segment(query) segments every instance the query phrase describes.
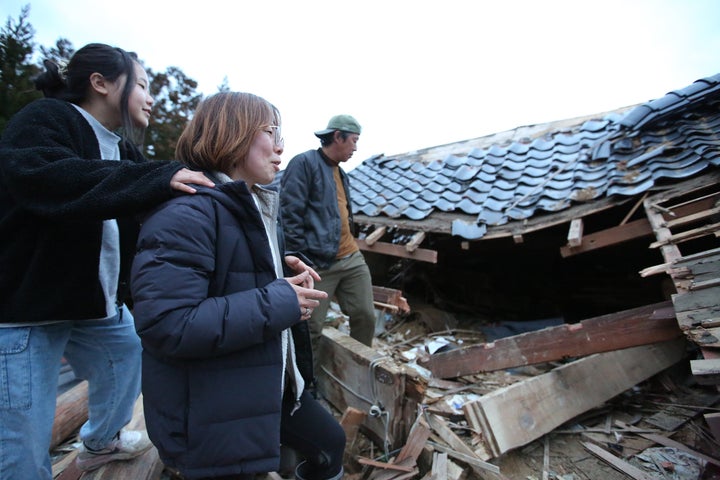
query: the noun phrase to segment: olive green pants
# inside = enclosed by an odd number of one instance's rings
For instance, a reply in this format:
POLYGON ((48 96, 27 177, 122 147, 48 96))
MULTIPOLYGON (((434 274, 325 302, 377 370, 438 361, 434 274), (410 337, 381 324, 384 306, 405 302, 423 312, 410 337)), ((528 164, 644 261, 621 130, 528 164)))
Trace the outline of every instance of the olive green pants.
POLYGON ((318 365, 318 346, 326 318, 330 303, 334 299, 340 307, 343 313, 349 317, 350 331, 351 337, 368 346, 372 346, 372 340, 374 336, 376 316, 373 303, 372 277, 362 253, 359 251, 335 262, 327 269, 318 272, 322 279, 315 283, 315 288, 326 292, 328 297, 320 301, 320 305, 315 308, 309 321, 315 370, 315 375, 319 374, 318 365))

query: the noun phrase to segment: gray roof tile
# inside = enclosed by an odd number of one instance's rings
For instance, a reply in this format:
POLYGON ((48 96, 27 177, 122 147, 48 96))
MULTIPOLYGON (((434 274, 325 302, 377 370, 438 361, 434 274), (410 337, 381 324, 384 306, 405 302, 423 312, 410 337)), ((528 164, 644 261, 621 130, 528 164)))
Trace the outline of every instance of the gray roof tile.
POLYGON ((542 136, 469 148, 467 154, 452 153, 433 158, 431 148, 421 158, 414 154, 370 158, 350 172, 354 212, 370 216, 404 217, 422 221, 434 211, 452 212, 477 215, 476 224, 455 220, 452 225, 452 233, 470 239, 482 238, 488 227, 502 225, 512 220, 523 220, 547 212, 556 212, 570 207, 575 202, 585 202, 613 195, 630 196, 645 192, 663 179, 681 179, 720 166, 720 73, 641 105, 623 114, 615 112, 574 125, 566 125, 552 132, 542 131, 542 136))

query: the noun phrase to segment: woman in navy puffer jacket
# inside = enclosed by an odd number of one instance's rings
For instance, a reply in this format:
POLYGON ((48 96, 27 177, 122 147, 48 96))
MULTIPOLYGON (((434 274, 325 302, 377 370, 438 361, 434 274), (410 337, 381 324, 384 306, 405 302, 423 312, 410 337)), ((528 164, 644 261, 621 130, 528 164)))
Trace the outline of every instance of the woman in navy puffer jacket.
POLYGON ((142 386, 147 430, 165 465, 187 479, 214 478, 250 479, 255 474, 278 470, 281 443, 297 450, 304 459, 297 467, 298 479, 341 479, 345 434, 335 419, 303 387, 313 378, 307 320, 323 294, 312 287, 317 274, 296 257, 283 257, 277 222, 278 194, 259 185, 269 184, 277 173, 283 148, 278 111, 264 99, 248 93, 222 92, 203 100, 180 138, 176 152, 179 159, 190 167, 204 171, 217 185, 213 188, 198 187, 197 195, 176 198, 155 209, 144 219, 132 272, 135 325, 143 345, 142 386), (284 270, 295 272, 286 278, 284 270))

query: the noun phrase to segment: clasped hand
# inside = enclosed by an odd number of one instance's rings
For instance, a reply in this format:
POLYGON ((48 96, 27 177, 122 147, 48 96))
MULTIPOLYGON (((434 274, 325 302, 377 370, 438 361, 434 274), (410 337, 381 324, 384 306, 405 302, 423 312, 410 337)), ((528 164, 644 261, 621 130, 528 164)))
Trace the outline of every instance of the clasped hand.
POLYGON ((292 277, 285 278, 295 290, 301 312, 301 319, 305 320, 309 319, 313 311, 319 304, 319 300, 327 298, 327 293, 319 290, 314 289, 314 282, 321 279, 317 272, 295 256, 285 256, 285 263, 294 271, 300 273, 292 277))

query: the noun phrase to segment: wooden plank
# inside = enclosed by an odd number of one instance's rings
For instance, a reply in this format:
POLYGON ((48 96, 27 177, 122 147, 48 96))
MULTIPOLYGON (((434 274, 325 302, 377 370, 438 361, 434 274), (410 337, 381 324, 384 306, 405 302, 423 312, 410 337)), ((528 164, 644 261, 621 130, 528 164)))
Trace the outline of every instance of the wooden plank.
POLYGON ((367 416, 366 412, 360 410, 349 406, 344 412, 340 422, 339 422, 345 433, 346 439, 345 449, 343 454, 344 460, 343 462, 346 466, 346 470, 356 467, 355 460, 355 444, 360 427, 364 422, 367 416))
POLYGON ((670 237, 654 242, 650 245, 650 248, 657 248, 665 245, 684 242, 703 237, 704 236, 712 234, 720 230, 720 223, 714 223, 686 231, 671 235, 670 237))
POLYGON ((659 342, 679 337, 682 333, 677 324, 671 302, 668 301, 584 320, 576 324, 556 326, 501 339, 491 343, 475 345, 436 354, 418 360, 418 364, 432 371, 434 376, 442 378, 452 378, 460 376, 552 361, 659 342))
POLYGON ((714 249, 706 250, 684 256, 679 259, 675 262, 678 265, 683 265, 688 266, 700 264, 708 261, 712 262, 716 261, 720 261, 720 248, 716 248, 714 249))
POLYGON ((357 244, 361 250, 404 258, 408 258, 431 263, 437 263, 437 251, 433 250, 418 248, 411 252, 406 251, 405 246, 382 242, 377 242, 369 246, 363 239, 356 239, 357 244))
POLYGON ((709 218, 720 213, 720 207, 714 207, 688 215, 673 219, 666 222, 666 227, 671 229, 678 226, 682 226, 702 220, 709 218))
POLYGON ((713 436, 716 443, 720 442, 720 412, 714 412, 710 413, 704 414, 704 418, 713 436))
POLYGON ((690 448, 686 445, 659 434, 649 433, 644 433, 638 428, 624 423, 620 421, 616 421, 615 423, 622 428, 635 433, 635 434, 652 441, 660 445, 680 450, 704 460, 717 466, 720 466, 720 459, 703 454, 690 448))
MULTIPOLYGON (((664 203, 679 197, 686 197, 691 194, 698 192, 702 192, 709 187, 716 188, 720 181, 720 171, 714 170, 703 175, 670 185, 665 189, 651 196, 651 201, 655 203, 664 203)), ((684 208, 692 207, 694 212, 699 210, 691 204, 703 204, 701 209, 710 208, 707 205, 714 203, 712 198, 697 198, 682 203, 671 206, 672 210, 680 212, 684 208)), ((682 212, 682 216, 689 213, 682 212)))
POLYGON ((437 445, 432 445, 436 450, 445 452, 457 458, 450 449, 469 458, 464 459, 478 474, 482 475, 487 472, 499 473, 499 467, 487 462, 491 457, 490 453, 481 446, 479 451, 473 451, 463 440, 459 438, 445 422, 443 418, 430 413, 427 417, 429 425, 436 434, 451 448, 446 450, 437 445))
POLYGON ((382 466, 383 470, 376 470, 369 476, 369 480, 397 480, 409 478, 413 478, 418 473, 418 469, 416 467, 414 459, 410 458, 405 459, 405 460, 394 463, 387 463, 382 466))
POLYGON ((376 304, 390 305, 396 308, 392 309, 407 314, 411 310, 406 298, 402 296, 402 292, 401 290, 378 286, 373 285, 373 299, 376 304))
POLYGON ((373 285, 373 299, 379 302, 391 304, 395 304, 402 296, 402 291, 397 289, 373 285))
POLYGON ((692 374, 697 382, 702 385, 716 385, 720 384, 720 359, 702 359, 700 360, 691 360, 690 365, 692 374))
POLYGON ((652 477, 638 468, 596 445, 586 442, 582 442, 583 446, 589 451, 610 465, 617 470, 627 475, 636 480, 656 480, 652 477))
POLYGON ((681 311, 694 310, 702 308, 706 308, 717 307, 717 310, 720 314, 720 305, 718 301, 720 297, 720 287, 710 287, 712 288, 685 292, 672 295, 672 300, 676 311, 681 311))
POLYGON ((60 460, 52 465, 52 475, 55 480, 79 480, 84 472, 76 466, 75 461, 78 453, 77 449, 66 455, 60 460))
POLYGON ((386 231, 386 226, 380 226, 368 235, 364 240, 367 245, 370 246, 374 245, 376 242, 382 238, 386 231))
MULTIPOLYGON (((654 195, 651 198, 647 198, 643 203, 647 218, 655 234, 657 240, 663 242, 672 236, 671 231, 665 226, 666 222, 662 215, 657 208, 657 203, 661 203, 658 197, 654 195)), ((666 263, 670 263, 682 257, 682 255, 676 245, 672 244, 663 244, 660 248, 663 257, 666 263)))
POLYGON ((415 233, 412 237, 410 241, 405 245, 406 250, 411 253, 415 251, 425 238, 426 234, 422 231, 415 233))
POLYGON ((720 348, 720 327, 712 327, 708 328, 698 328, 688 329, 686 332, 686 336, 695 343, 705 349, 710 348, 720 348))
POLYGON ((582 244, 583 238, 583 227, 584 227, 582 218, 576 218, 571 221, 567 238, 569 247, 578 247, 582 244))
POLYGON ((416 466, 412 464, 412 459, 405 463, 400 462, 396 463, 390 462, 382 462, 363 457, 358 457, 358 463, 376 468, 387 470, 391 470, 405 472, 412 472, 416 466))
POLYGON ((443 452, 433 452, 433 461, 431 469, 431 474, 435 480, 447 480, 448 476, 448 454, 443 452))
POLYGON ((560 253, 563 258, 592 251, 626 242, 632 240, 652 235, 653 231, 650 224, 647 219, 640 219, 601 231, 583 235, 581 244, 577 246, 567 245, 560 248, 560 253))
POLYGON ((416 461, 423 449, 430 435, 430 429, 422 414, 419 414, 411 429, 406 442, 404 446, 399 453, 396 459, 399 462, 411 458, 416 461))
MULTIPOLYGON (((689 287, 689 291, 694 291, 707 289, 709 288, 720 287, 720 277, 702 281, 692 280, 689 287)), ((718 294, 718 298, 720 298, 720 288, 716 293, 718 294)))
POLYGON ((641 277, 645 277, 649 276, 663 273, 667 273, 672 264, 668 263, 664 263, 662 264, 653 266, 643 269, 639 272, 641 277))
POLYGON ((88 382, 84 380, 57 397, 56 404, 56 408, 52 431, 50 450, 55 448, 71 435, 77 431, 88 418, 88 382))
POLYGON ((700 326, 706 328, 720 326, 720 316, 715 306, 712 307, 700 308, 694 310, 678 311, 677 314, 678 323, 683 331, 694 326, 700 326))
POLYGON ((487 474, 488 472, 496 474, 501 474, 499 467, 490 463, 478 459, 475 455, 471 455, 468 453, 462 453, 438 443, 430 442, 431 447, 439 452, 441 452, 471 466, 477 467, 480 471, 484 471, 483 475, 487 474))
POLYGON ((682 338, 672 341, 596 354, 559 367, 547 373, 494 391, 464 405, 466 417, 474 430, 481 432, 488 449, 496 456, 541 437, 572 418, 597 406, 679 361, 685 354, 686 340, 682 338))
POLYGON ((707 277, 711 278, 715 277, 720 269, 717 262, 720 262, 720 248, 703 251, 678 258, 674 262, 661 264, 653 267, 649 267, 641 271, 641 276, 646 276, 658 273, 670 273, 675 277, 682 275, 679 269, 688 268, 688 276, 703 279, 707 277))
POLYGON ((700 414, 700 411, 717 403, 720 398, 720 394, 716 392, 685 392, 679 389, 676 393, 674 403, 668 405, 649 416, 644 417, 644 423, 649 424, 669 432, 674 432, 680 429, 686 423, 700 414))
MULTIPOLYGON (((388 470, 399 470, 405 472, 412 472, 416 471, 417 460, 425 445, 430 435, 429 427, 421 415, 418 416, 411 429, 405 444, 395 459, 388 463, 378 462, 367 459, 357 459, 362 464, 369 465, 378 468, 382 468, 388 470)), ((392 476, 385 472, 381 473, 375 472, 371 475, 370 479, 377 480, 396 478, 396 476, 392 476)))
POLYGON ((367 416, 363 425, 368 433, 378 444, 383 445, 387 437, 389 444, 398 448, 404 440, 410 427, 403 416, 403 408, 411 408, 414 412, 422 398, 414 398, 406 392, 406 369, 401 365, 397 365, 392 359, 361 343, 334 328, 324 328, 319 344, 321 371, 317 372, 319 390, 323 397, 339 411, 345 411, 349 406, 367 413, 372 406, 382 406, 380 416, 367 416))
MULTIPOLYGON (((585 439, 599 446, 621 445, 623 457, 628 457, 640 453, 647 448, 651 447, 654 442, 634 435, 624 435, 624 432, 619 429, 608 429, 611 433, 590 432, 582 430, 580 436, 585 439), (622 435, 620 440, 617 439, 619 434, 622 435)), ((552 436, 558 431, 554 430, 552 436)), ((577 435, 577 431, 573 434, 577 435)), ((547 434, 544 438, 548 438, 547 434)))

